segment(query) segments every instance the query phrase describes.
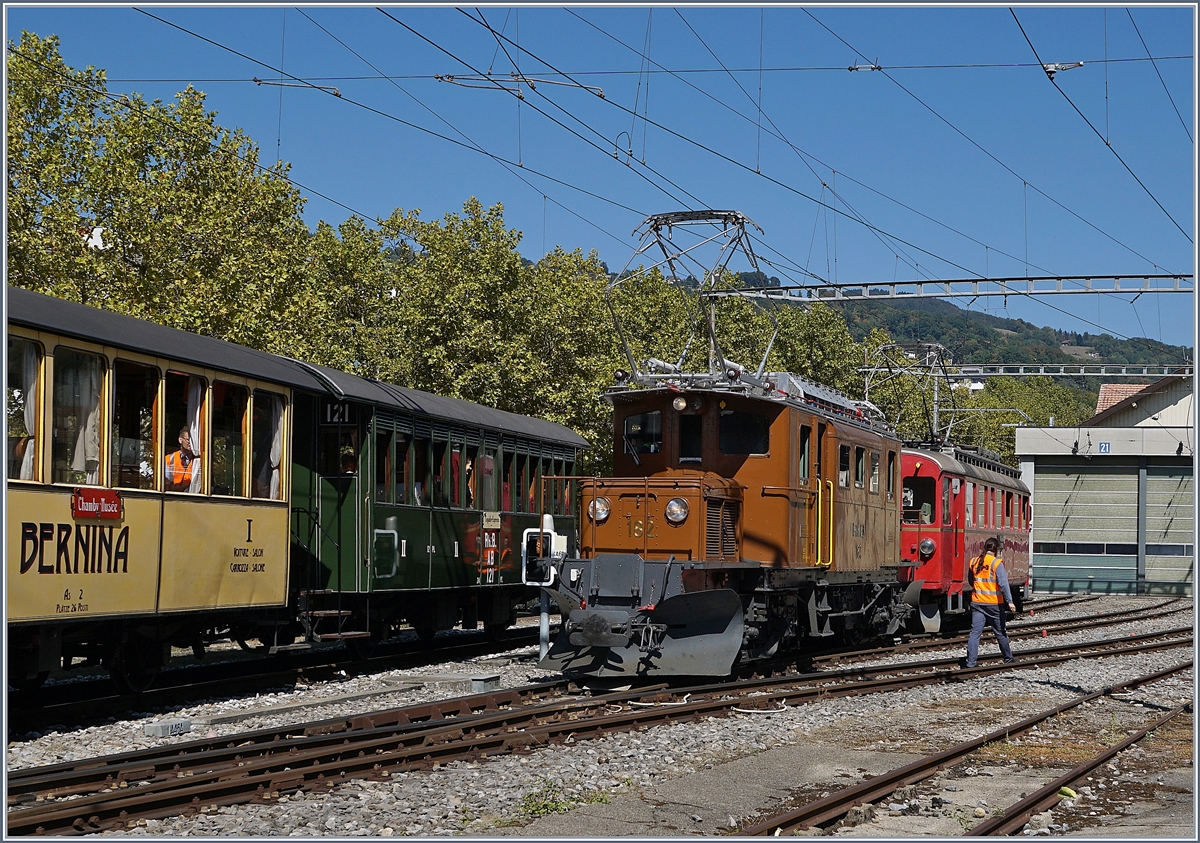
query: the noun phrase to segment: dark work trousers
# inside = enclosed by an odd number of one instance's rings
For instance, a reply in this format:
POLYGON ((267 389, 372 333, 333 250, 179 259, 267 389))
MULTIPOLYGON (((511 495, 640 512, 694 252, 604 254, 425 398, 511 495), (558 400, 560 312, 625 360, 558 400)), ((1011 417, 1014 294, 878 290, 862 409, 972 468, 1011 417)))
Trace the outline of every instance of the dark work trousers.
POLYGON ((985 625, 990 626, 994 631, 998 641, 1001 652, 1005 660, 1009 660, 1013 658, 1005 626, 1004 604, 990 604, 972 603, 972 627, 968 642, 967 667, 976 667, 979 644, 985 625))

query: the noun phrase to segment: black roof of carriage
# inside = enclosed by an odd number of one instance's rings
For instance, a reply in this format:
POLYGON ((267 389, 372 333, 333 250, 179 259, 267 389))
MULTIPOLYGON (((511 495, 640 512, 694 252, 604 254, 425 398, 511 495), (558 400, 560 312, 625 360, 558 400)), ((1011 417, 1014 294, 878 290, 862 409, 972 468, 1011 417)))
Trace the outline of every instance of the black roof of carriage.
POLYGON ((450 421, 580 447, 589 447, 587 441, 566 426, 465 401, 389 384, 173 328, 14 287, 6 287, 8 322, 119 348, 143 352, 224 371, 246 375, 314 393, 336 395, 339 390, 347 398, 450 421))

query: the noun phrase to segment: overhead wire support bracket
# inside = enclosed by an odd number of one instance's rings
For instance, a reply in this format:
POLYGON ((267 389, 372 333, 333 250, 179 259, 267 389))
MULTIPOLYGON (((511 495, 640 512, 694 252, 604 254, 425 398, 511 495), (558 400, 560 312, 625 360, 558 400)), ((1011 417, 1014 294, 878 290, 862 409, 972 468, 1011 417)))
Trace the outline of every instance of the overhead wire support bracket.
MULTIPOLYGON (((464 87, 493 90, 501 90, 512 93, 523 99, 519 89, 506 86, 503 82, 503 77, 488 75, 435 74, 434 78, 438 81, 454 84, 464 87)), ((554 85, 585 90, 601 98, 605 98, 603 90, 598 87, 585 85, 575 82, 533 77, 511 72, 507 75, 514 83, 527 85, 536 92, 537 85, 554 85)))
POLYGON ((319 90, 331 94, 336 97, 341 98, 341 94, 338 88, 331 86, 316 85, 308 82, 290 82, 274 80, 260 79, 256 77, 252 77, 252 81, 259 86, 266 85, 280 87, 305 88, 319 90))

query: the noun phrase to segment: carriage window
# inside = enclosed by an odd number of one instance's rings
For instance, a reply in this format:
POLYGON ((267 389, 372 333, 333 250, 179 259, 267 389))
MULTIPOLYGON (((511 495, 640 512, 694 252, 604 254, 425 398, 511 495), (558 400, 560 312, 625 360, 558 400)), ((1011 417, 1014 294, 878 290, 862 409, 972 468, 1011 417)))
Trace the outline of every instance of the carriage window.
POLYGON ((394 472, 394 501, 398 504, 404 504, 409 503, 406 494, 408 487, 407 472, 409 452, 409 437, 402 433, 397 433, 395 437, 393 464, 394 472))
POLYGON ((7 446, 7 479, 38 480, 40 467, 36 455, 36 441, 40 427, 40 403, 38 399, 38 383, 41 355, 38 343, 12 336, 8 340, 8 356, 6 405, 8 439, 7 446))
POLYGON ((430 506, 431 479, 430 472, 429 447, 430 443, 428 439, 416 438, 413 443, 413 503, 418 506, 430 506))
POLYGON ((53 481, 59 483, 96 485, 100 482, 101 396, 104 362, 101 356, 60 348, 55 352, 52 431, 52 453, 53 481))
POLYGON ((858 488, 863 488, 865 483, 866 464, 865 449, 861 447, 855 447, 855 486, 858 488))
POLYGON ((846 445, 842 445, 839 449, 839 485, 845 487, 849 487, 850 467, 850 446, 846 445))
POLYGON ((905 523, 933 524, 933 511, 935 503, 936 485, 934 479, 930 477, 913 477, 904 479, 902 498, 902 516, 905 523))
POLYGON ((280 395, 255 389, 251 429, 252 445, 252 497, 283 500, 282 471, 284 398, 280 395))
POLYGON ((480 493, 481 497, 480 508, 486 511, 492 511, 497 509, 496 487, 496 453, 494 449, 486 449, 482 461, 482 468, 480 484, 480 493))
POLYGON ((977 526, 983 527, 987 526, 986 521, 987 517, 986 508, 986 487, 980 484, 977 488, 977 526))
POLYGON ((1016 526, 1013 521, 1013 492, 1004 492, 1004 509, 1005 527, 1011 529, 1016 526))
POLYGON ((766 455, 769 451, 769 429, 770 423, 766 417, 756 413, 726 410, 721 412, 719 424, 719 442, 721 453, 729 455, 766 455))
POLYGON ((880 456, 878 453, 871 453, 870 458, 871 468, 869 490, 873 493, 879 493, 879 478, 880 456))
POLYGON ((942 523, 947 525, 951 523, 951 478, 947 477, 943 477, 942 486, 942 523))
POLYGON ((450 492, 450 504, 455 507, 462 507, 463 495, 462 489, 463 485, 464 457, 463 445, 455 442, 451 447, 450 474, 449 480, 450 492))
POLYGON ((662 412, 657 411, 628 415, 624 423, 624 453, 631 454, 655 453, 661 451, 662 443, 662 412))
POLYGON ((514 478, 513 483, 514 499, 514 511, 526 511, 525 502, 528 492, 528 483, 526 477, 526 469, 527 457, 520 455, 514 457, 514 478))
POLYGON ((802 480, 807 482, 811 476, 811 427, 807 426, 802 426, 800 431, 799 475, 802 480))
POLYGON ((375 440, 375 500, 382 503, 393 503, 392 472, 392 444, 393 432, 386 430, 377 430, 375 440))
POLYGON ((887 490, 889 499, 893 499, 895 495, 896 481, 896 453, 893 451, 888 451, 887 482, 887 490))
POLYGON ((700 463, 702 459, 702 437, 703 417, 699 415, 683 415, 678 417, 679 429, 679 463, 700 463))
POLYGON ((469 509, 479 509, 478 482, 479 448, 475 447, 468 447, 465 451, 464 475, 465 483, 465 506, 469 509))
POLYGON ((168 371, 164 378, 165 437, 164 490, 198 493, 202 492, 202 462, 204 438, 202 406, 206 389, 206 381, 202 378, 179 372, 168 371))
POLYGON ((119 488, 155 489, 156 459, 156 412, 158 384, 158 370, 153 367, 118 359, 113 366, 114 386, 111 433, 112 459, 110 468, 112 485, 119 488))
POLYGON ((446 493, 446 484, 447 464, 446 455, 448 447, 448 442, 434 441, 432 447, 432 469, 428 491, 429 502, 434 506, 444 506, 448 504, 448 497, 446 493))
POLYGON ((248 390, 242 386, 213 381, 213 392, 211 466, 213 495, 245 496, 244 462, 246 431, 246 411, 248 400, 248 390))
POLYGON ((965 506, 965 526, 974 526, 974 506, 975 484, 971 482, 966 483, 964 500, 965 506))
POLYGON ((512 511, 512 487, 513 465, 513 455, 509 453, 504 453, 502 460, 500 477, 501 489, 501 509, 504 511, 512 511))

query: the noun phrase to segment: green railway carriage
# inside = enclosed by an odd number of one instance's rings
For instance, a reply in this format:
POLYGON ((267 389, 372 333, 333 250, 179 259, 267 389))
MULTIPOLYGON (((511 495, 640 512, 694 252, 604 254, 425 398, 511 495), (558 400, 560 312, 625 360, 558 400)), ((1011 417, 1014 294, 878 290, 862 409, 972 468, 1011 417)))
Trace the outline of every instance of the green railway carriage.
POLYGON ((583 438, 560 425, 379 382, 18 289, 9 289, 6 385, 6 608, 9 684, 36 685, 51 669, 103 663, 126 691, 147 688, 174 644, 202 654, 206 644, 224 635, 274 651, 341 639, 363 654, 406 621, 424 637, 457 624, 495 634, 512 623, 516 605, 537 595, 523 580, 521 535, 551 513, 558 532, 574 534, 574 488, 560 477, 571 475, 583 438))

